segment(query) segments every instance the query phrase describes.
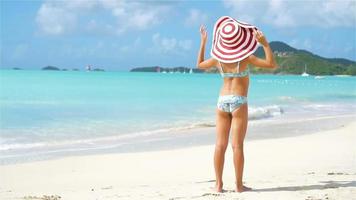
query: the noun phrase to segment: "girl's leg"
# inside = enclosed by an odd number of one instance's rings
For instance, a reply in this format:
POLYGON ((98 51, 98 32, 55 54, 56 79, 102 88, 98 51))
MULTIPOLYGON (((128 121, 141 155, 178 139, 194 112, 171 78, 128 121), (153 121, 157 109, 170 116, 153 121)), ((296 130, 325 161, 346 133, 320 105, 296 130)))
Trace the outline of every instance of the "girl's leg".
POLYGON ((214 163, 216 179, 216 183, 215 188, 217 192, 222 192, 223 183, 222 178, 224 163, 224 159, 227 146, 228 145, 229 135, 231 124, 231 114, 229 113, 224 112, 218 109, 217 108, 217 113, 216 126, 217 130, 216 135, 216 141, 214 157, 214 163))
POLYGON ((244 157, 243 144, 246 133, 248 121, 248 108, 247 103, 245 103, 232 113, 232 120, 231 124, 232 128, 232 138, 231 142, 233 151, 233 158, 235 170, 236 182, 236 191, 238 192, 242 192, 246 190, 247 190, 251 189, 244 186, 243 185, 243 177, 244 157))

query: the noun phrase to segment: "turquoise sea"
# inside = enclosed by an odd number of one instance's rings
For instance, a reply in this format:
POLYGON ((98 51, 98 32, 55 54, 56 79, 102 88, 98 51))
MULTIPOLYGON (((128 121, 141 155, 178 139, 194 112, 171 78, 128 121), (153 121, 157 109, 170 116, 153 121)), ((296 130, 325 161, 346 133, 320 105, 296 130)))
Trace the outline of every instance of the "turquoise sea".
MULTIPOLYGON (((27 70, 0 70, 0 159, 7 159, 30 154, 50 154, 54 152, 67 152, 80 150, 93 149, 104 146, 108 148, 117 146, 130 140, 132 143, 139 142, 144 138, 148 140, 154 138, 159 140, 160 134, 215 125, 215 107, 222 80, 219 74, 144 73, 116 72, 53 71, 27 70)), ((251 75, 249 95, 249 115, 250 123, 271 123, 278 121, 304 120, 323 117, 342 115, 356 115, 356 77, 331 76, 319 77, 310 76, 306 77, 291 75, 251 75)))

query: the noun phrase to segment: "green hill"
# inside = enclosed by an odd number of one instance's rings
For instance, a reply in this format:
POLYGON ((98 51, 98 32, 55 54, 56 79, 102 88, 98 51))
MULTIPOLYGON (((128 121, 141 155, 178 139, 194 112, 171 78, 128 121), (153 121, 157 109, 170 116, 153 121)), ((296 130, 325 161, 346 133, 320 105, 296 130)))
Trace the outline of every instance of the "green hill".
MULTIPOLYGON (((264 73, 287 74, 301 74, 304 70, 304 66, 307 66, 307 73, 314 75, 334 75, 339 74, 356 75, 356 62, 347 59, 339 58, 325 58, 314 54, 308 51, 294 48, 282 42, 276 41, 269 43, 274 53, 275 58, 279 66, 279 68, 275 70, 269 70, 257 68, 251 68, 251 71, 255 73, 264 73)), ((264 52, 262 47, 259 47, 255 54, 256 56, 260 57, 264 57, 264 52)))

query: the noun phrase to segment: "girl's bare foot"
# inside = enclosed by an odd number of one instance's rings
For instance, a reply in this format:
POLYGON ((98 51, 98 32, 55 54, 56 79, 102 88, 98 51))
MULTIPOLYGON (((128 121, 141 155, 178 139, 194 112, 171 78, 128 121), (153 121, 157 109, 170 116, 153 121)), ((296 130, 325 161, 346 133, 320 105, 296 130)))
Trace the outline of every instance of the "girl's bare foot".
POLYGON ((222 187, 223 189, 223 184, 216 184, 214 189, 216 193, 217 192, 221 193, 223 191, 222 187))
POLYGON ((243 187, 238 186, 236 190, 236 192, 240 192, 239 193, 252 190, 252 188, 245 186, 241 186, 243 187))

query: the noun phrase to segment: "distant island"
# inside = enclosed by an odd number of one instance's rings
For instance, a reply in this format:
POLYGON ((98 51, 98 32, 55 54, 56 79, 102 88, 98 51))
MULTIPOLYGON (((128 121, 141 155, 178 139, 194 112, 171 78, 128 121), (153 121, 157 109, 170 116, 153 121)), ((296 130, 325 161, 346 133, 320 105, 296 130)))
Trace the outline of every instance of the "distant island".
POLYGON ((204 73, 204 71, 196 68, 192 69, 193 68, 183 67, 165 67, 155 66, 152 66, 148 67, 137 67, 130 70, 130 72, 152 72, 169 73, 204 73))
MULTIPOLYGON (((305 72, 311 75, 356 75, 356 62, 351 60, 340 58, 325 58, 312 53, 308 51, 294 48, 283 42, 278 41, 274 41, 269 43, 272 49, 276 60, 280 68, 273 70, 263 69, 250 66, 250 71, 255 74, 262 74, 266 73, 279 74, 301 74, 305 72)), ((131 69, 130 72, 181 72, 179 73, 191 71, 189 67, 169 67, 151 66, 149 67, 139 67, 131 69)), ((195 67, 191 67, 193 73, 218 73, 218 70, 215 68, 205 71, 200 70, 195 67)), ((264 58, 265 57, 264 52, 262 47, 259 47, 254 55, 264 58)))
MULTIPOLYGON (((47 66, 45 67, 44 67, 40 70, 44 70, 57 71, 69 71, 69 70, 65 68, 61 69, 59 67, 51 66, 47 66)), ((100 68, 96 68, 89 71, 95 71, 104 72, 105 70, 100 68)), ((72 71, 79 71, 79 69, 77 68, 73 68, 72 71)), ((15 69, 14 67, 13 69, 15 69)))
POLYGON ((43 67, 42 70, 46 70, 59 71, 60 69, 56 67, 52 66, 45 66, 47 67, 43 67))

